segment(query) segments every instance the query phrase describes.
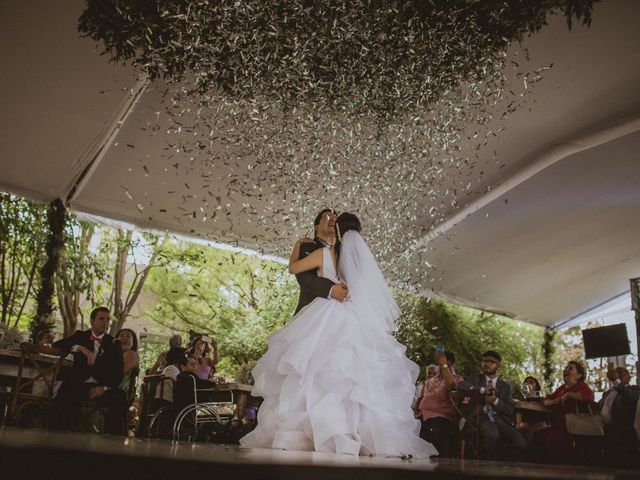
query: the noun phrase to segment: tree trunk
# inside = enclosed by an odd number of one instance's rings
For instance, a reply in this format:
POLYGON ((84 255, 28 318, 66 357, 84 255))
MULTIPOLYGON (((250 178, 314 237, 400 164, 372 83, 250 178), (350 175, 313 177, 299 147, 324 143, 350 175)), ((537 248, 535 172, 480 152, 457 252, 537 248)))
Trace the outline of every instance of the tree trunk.
POLYGON ((31 324, 31 332, 34 338, 38 331, 44 328, 51 328, 53 325, 52 317, 53 307, 53 297, 55 289, 55 283, 54 278, 59 264, 59 260, 64 248, 64 229, 66 221, 66 207, 60 199, 55 199, 49 206, 47 214, 49 229, 49 233, 45 249, 46 251, 46 259, 41 271, 41 282, 37 297, 37 312, 35 317, 31 324))
POLYGON ((127 292, 126 296, 123 295, 127 256, 128 250, 131 244, 132 232, 127 232, 126 237, 119 236, 116 265, 114 274, 113 311, 113 316, 114 320, 111 325, 110 332, 113 335, 123 328, 142 290, 151 270, 155 265, 156 261, 164 242, 160 243, 158 239, 154 242, 152 255, 144 269, 140 272, 137 272, 127 292))
MULTIPOLYGON (((63 337, 65 338, 73 334, 78 328, 78 323, 82 316, 80 305, 81 292, 85 292, 84 282, 86 273, 80 266, 74 265, 67 257, 66 270, 56 277, 56 290, 59 308, 63 323, 63 337)), ((81 224, 81 238, 78 247, 78 255, 85 258, 89 253, 89 245, 93 236, 95 226, 91 224, 81 224)), ((67 246, 69 243, 69 239, 67 239, 67 246)))
POLYGON ((544 337, 542 348, 543 352, 543 374, 544 382, 548 392, 553 391, 554 379, 556 372, 554 366, 553 357, 555 352, 555 348, 553 342, 555 338, 556 332, 549 328, 545 328, 544 337))

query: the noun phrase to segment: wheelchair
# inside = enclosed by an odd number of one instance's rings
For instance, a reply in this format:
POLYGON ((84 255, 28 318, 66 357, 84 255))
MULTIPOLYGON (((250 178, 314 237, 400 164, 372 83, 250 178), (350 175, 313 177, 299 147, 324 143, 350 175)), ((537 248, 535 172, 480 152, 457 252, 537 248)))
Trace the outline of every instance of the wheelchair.
POLYGON ((140 421, 136 436, 150 438, 169 439, 175 441, 228 443, 232 442, 232 421, 235 411, 233 391, 228 387, 221 385, 214 388, 198 388, 196 377, 186 377, 184 381, 189 382, 190 396, 189 401, 176 404, 163 400, 164 389, 171 381, 175 401, 177 382, 170 378, 159 375, 146 376, 143 388, 144 404, 140 417, 140 421))
POLYGON ((172 439, 172 427, 175 415, 175 409, 172 403, 164 400, 164 389, 170 383, 173 388, 175 388, 175 382, 172 378, 158 374, 154 375, 148 375, 144 377, 141 392, 141 410, 139 416, 139 422, 136 431, 136 436, 144 438, 157 438, 172 439))
POLYGON ((233 391, 226 386, 220 385, 213 388, 197 388, 197 383, 195 377, 190 377, 193 387, 193 402, 183 407, 177 414, 173 426, 173 440, 175 441, 229 443, 231 436, 232 420, 234 416, 234 398, 233 391))

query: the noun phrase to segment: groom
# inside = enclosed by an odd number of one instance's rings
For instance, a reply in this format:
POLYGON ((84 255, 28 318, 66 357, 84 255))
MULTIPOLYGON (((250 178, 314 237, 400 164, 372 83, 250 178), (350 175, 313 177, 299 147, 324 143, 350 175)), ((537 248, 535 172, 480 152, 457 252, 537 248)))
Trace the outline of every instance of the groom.
MULTIPOLYGON (((345 283, 335 283, 330 280, 317 275, 317 271, 313 270, 300 273, 296 275, 297 280, 300 286, 300 294, 298 304, 295 311, 296 314, 305 306, 312 302, 316 297, 331 298, 341 302, 347 298, 348 289, 345 283)), ((319 248, 333 245, 336 240, 335 227, 337 215, 332 209, 323 209, 316 217, 314 223, 315 238, 311 241, 302 241, 300 248, 300 258, 302 258, 319 248)))

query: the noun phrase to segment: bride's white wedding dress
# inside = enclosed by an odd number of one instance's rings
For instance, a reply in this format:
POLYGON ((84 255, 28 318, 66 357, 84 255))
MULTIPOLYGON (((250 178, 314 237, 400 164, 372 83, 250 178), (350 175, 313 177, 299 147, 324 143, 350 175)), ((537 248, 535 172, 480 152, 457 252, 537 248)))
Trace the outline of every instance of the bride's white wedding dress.
MULTIPOLYGON (((411 406, 419 367, 405 356, 405 349, 389 332, 400 314, 374 258, 358 232, 350 231, 344 235, 339 268, 342 277, 349 287, 349 301, 342 303, 329 299, 317 298, 298 313, 289 325, 269 337, 268 350, 252 371, 255 382, 252 394, 264 398, 258 413, 258 427, 240 441, 242 446, 364 455, 409 456, 424 458, 438 453, 434 447, 419 437, 420 422, 414 418, 411 406)), ((328 248, 324 248, 322 276, 339 282, 328 248)))

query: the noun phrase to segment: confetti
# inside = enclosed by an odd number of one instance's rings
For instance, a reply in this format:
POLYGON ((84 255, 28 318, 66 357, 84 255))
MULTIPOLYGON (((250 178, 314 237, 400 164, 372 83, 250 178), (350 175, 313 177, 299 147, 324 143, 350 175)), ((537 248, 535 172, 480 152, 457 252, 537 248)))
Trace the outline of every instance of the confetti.
MULTIPOLYGON (((251 0, 124 2, 112 0, 89 0, 78 25, 81 33, 103 43, 104 50, 113 61, 132 61, 150 76, 160 91, 164 109, 154 111, 157 124, 144 127, 145 135, 165 135, 165 151, 152 165, 158 182, 166 182, 174 207, 158 209, 136 192, 139 212, 167 214, 193 234, 286 257, 295 239, 311 233, 310 225, 318 210, 327 206, 356 213, 361 219, 370 245, 393 284, 413 291, 438 281, 439 272, 417 240, 480 192, 486 169, 506 166, 505 159, 479 157, 504 129, 504 119, 524 106, 551 64, 526 72, 528 53, 518 44, 527 34, 539 30, 547 17, 567 2, 533 2, 525 8, 520 1, 488 2, 460 2, 408 0, 402 2, 274 0, 251 0)), ((573 18, 588 25, 592 7, 590 0, 577 0, 564 10, 570 27, 573 18)), ((146 164, 131 170, 132 185, 150 174, 146 164)), ((134 199, 125 187, 126 199, 134 199)))

